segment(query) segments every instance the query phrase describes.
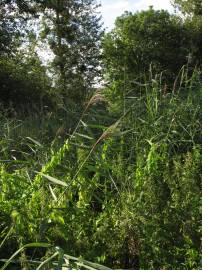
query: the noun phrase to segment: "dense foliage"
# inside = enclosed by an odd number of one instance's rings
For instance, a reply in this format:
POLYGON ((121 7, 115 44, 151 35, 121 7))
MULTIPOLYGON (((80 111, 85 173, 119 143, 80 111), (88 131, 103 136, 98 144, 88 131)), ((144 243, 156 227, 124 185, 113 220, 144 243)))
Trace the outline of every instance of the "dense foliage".
POLYGON ((53 103, 51 99, 51 84, 47 75, 46 74, 46 70, 42 63, 37 55, 30 55, 25 58, 22 58, 22 54, 20 54, 13 59, 9 59, 4 57, 0 58, 0 71, 1 93, 1 103, 4 108, 10 109, 15 111, 15 114, 26 111, 29 112, 38 111, 40 106, 41 110, 45 104, 51 106, 53 103))
MULTIPOLYGON (((122 107, 115 111, 112 106, 109 119, 103 117, 105 107, 92 104, 101 98, 98 93, 90 102, 92 107, 80 120, 72 135, 61 145, 61 139, 56 137, 51 144, 51 134, 57 134, 57 120, 55 130, 44 128, 45 136, 29 129, 19 132, 18 123, 7 123, 2 118, 1 161, 1 226, 2 256, 7 257, 21 245, 33 242, 47 242, 61 247, 66 253, 76 256, 81 255, 89 259, 117 267, 141 269, 200 269, 200 210, 202 154, 201 149, 201 93, 200 73, 195 72, 191 80, 184 82, 178 90, 178 94, 163 94, 160 83, 156 81, 148 87, 136 86, 141 94, 132 101, 130 92, 125 98, 126 113, 122 107)), ((34 254, 30 250, 22 255, 27 259, 34 254)), ((43 250, 35 256, 44 256, 43 250)), ((44 124, 54 120, 46 118, 44 124)), ((23 122, 20 130, 27 124, 23 122)))
POLYGON ((133 14, 128 12, 117 18, 115 28, 104 36, 100 50, 101 37, 100 18, 96 16, 96 6, 94 1, 66 0, 41 0, 37 1, 1 0, 0 7, 0 107, 0 269, 85 269, 92 270, 130 269, 149 270, 201 270, 201 232, 202 136, 202 104, 201 41, 202 26, 200 16, 191 14, 185 19, 172 15, 165 11, 155 11, 151 9, 133 14), (105 78, 105 88, 94 93, 88 101, 84 102, 99 78, 102 66, 105 78), (47 63, 38 56, 37 52, 45 48, 53 53, 52 59, 47 63))
POLYGON ((68 102, 73 101, 79 103, 83 102, 92 91, 94 86, 100 78, 100 39, 102 32, 100 22, 100 18, 96 13, 97 6, 94 0, 82 1, 78 0, 66 1, 28 1, 14 1, 3 1, 0 5, 0 58, 3 70, 5 64, 5 72, 3 72, 0 82, 2 94, 1 94, 0 103, 12 103, 18 107, 20 95, 20 104, 26 104, 32 100, 33 105, 46 106, 51 103, 42 101, 41 96, 46 96, 48 92, 52 94, 52 104, 60 97, 60 102, 68 102), (45 58, 52 52, 52 59, 49 59, 49 64, 44 67, 45 63, 37 56, 37 51, 41 51, 45 58), (43 83, 49 80, 49 84, 43 83), (30 76, 30 72, 35 74, 30 76), (7 81, 5 87, 5 77, 7 81))
POLYGON ((64 1, 42 1, 41 6, 44 10, 42 36, 47 39, 50 46, 55 56, 52 64, 58 78, 58 83, 64 96, 77 101, 82 100, 84 96, 88 95, 92 88, 94 82, 94 78, 99 74, 98 70, 100 62, 100 40, 101 32, 100 17, 96 16, 96 10, 97 6, 94 0, 83 1, 79 0, 75 1, 64 1))
POLYGON ((196 28, 190 20, 185 21, 176 15, 170 15, 166 10, 156 11, 151 8, 149 10, 133 14, 127 12, 116 20, 115 28, 110 33, 106 34, 103 42, 107 77, 112 88, 114 87, 120 91, 123 91, 125 81, 130 81, 132 88, 136 80, 140 81, 144 81, 145 77, 151 78, 153 74, 161 73, 161 80, 166 84, 172 87, 181 67, 188 64, 191 71, 196 65, 200 65, 202 60, 202 56, 200 48, 201 42, 201 33, 202 29, 200 23, 196 28))
POLYGON ((202 15, 202 4, 201 0, 172 0, 173 3, 183 12, 187 14, 193 15, 200 16, 202 15))

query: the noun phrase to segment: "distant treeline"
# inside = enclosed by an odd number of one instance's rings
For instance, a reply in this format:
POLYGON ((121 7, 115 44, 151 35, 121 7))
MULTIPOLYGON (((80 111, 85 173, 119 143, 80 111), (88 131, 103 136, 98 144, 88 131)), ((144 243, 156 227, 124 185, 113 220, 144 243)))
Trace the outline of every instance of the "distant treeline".
POLYGON ((2 108, 9 110, 13 108, 18 111, 41 110, 45 106, 53 109, 59 103, 83 103, 91 94, 101 79, 107 82, 112 96, 117 98, 122 97, 124 87, 132 88, 137 81, 141 83, 148 79, 154 79, 158 73, 165 92, 169 91, 177 86, 180 70, 185 65, 190 76, 196 67, 200 67, 202 60, 202 33, 201 6, 200 1, 175 1, 176 8, 181 9, 182 13, 171 14, 163 10, 156 11, 151 7, 146 11, 133 13, 127 12, 117 18, 114 29, 108 33, 103 33, 100 14, 96 12, 98 6, 94 0, 84 1, 75 0, 67 1, 36 0, 32 1, 2 0, 0 4, 0 103, 2 108), (39 49, 46 59, 47 50, 54 55, 48 62, 38 56, 39 49))

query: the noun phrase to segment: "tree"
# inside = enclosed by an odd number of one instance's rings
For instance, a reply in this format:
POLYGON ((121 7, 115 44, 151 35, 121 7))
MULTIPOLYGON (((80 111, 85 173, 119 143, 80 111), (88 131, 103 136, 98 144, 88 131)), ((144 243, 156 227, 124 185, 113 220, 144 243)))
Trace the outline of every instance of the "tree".
POLYGON ((46 93, 46 101, 50 101, 49 97, 49 93, 51 86, 49 79, 46 73, 46 69, 39 58, 33 46, 36 41, 32 38, 31 40, 32 29, 29 30, 25 23, 36 14, 37 16, 35 9, 30 9, 29 2, 14 0, 2 0, 0 3, 0 78, 0 102, 5 107, 14 107, 14 109, 19 111, 22 107, 29 110, 36 105, 42 105, 42 102, 45 101, 44 96, 46 93), (27 53, 27 48, 30 51, 27 53))
POLYGON ((174 0, 172 1, 174 5, 178 7, 181 11, 187 14, 193 14, 191 15, 201 16, 202 14, 202 1, 200 0, 174 0))
MULTIPOLYGON (((19 50, 24 49, 30 44, 30 36, 37 36, 33 44, 37 44, 42 40, 42 46, 47 43, 54 54, 54 59, 51 66, 52 83, 57 91, 65 100, 70 99, 77 102, 83 101, 92 89, 97 79, 100 75, 100 38, 102 33, 100 19, 96 11, 97 5, 95 0, 35 0, 31 1, 27 0, 2 0, 0 4, 0 15, 1 19, 0 28, 0 55, 9 56, 9 59, 1 59, 1 69, 4 70, 3 65, 5 64, 5 70, 9 69, 9 75, 11 68, 15 75, 21 75, 14 68, 16 64, 19 65, 19 71, 25 64, 26 68, 22 70, 27 74, 31 70, 35 70, 40 78, 44 75, 47 79, 46 73, 48 67, 41 69, 43 65, 38 57, 34 52, 36 52, 36 45, 32 55, 34 61, 29 61, 29 57, 23 57, 25 61, 17 63, 19 50), (17 49, 14 51, 13 43, 17 49), (31 27, 34 22, 35 27, 31 27)), ((16 89, 13 89, 14 85, 11 80, 7 80, 5 90, 3 95, 5 100, 11 98, 11 92, 16 93, 16 89), (12 85, 8 85, 10 81, 12 85)), ((22 89, 22 94, 29 90, 29 85, 25 84, 26 88, 20 87, 19 94, 22 89)), ((33 90, 34 85, 30 76, 24 76, 31 84, 30 86, 33 90)), ((2 75, 0 83, 4 85, 4 76, 2 75)), ((23 76, 18 80, 22 86, 23 76)), ((40 93, 37 89, 32 91, 36 93, 40 93)), ((25 95, 22 95, 22 103, 25 95)))
POLYGON ((84 1, 80 0, 56 0, 52 1, 41 1, 40 7, 42 8, 44 13, 43 18, 43 28, 42 37, 48 40, 49 45, 55 56, 53 62, 53 66, 58 79, 57 82, 63 96, 78 101, 84 99, 91 89, 95 82, 95 78, 99 76, 100 54, 100 42, 101 32, 100 18, 96 13, 97 6, 95 0, 88 0, 84 1))
POLYGON ((110 81, 117 85, 121 85, 122 90, 124 86, 124 81, 127 81, 127 85, 131 88, 135 79, 141 80, 141 77, 143 77, 151 75, 151 68, 154 74, 163 72, 162 80, 166 83, 173 83, 181 67, 187 64, 188 60, 188 56, 192 55, 193 67, 196 63, 195 59, 200 63, 202 59, 202 56, 200 52, 196 47, 196 40, 201 38, 196 34, 192 24, 185 23, 182 19, 175 15, 170 15, 166 10, 156 11, 151 8, 149 10, 140 12, 133 14, 127 12, 120 17, 117 18, 114 29, 110 33, 106 34, 103 43, 105 59, 105 68, 110 81))
POLYGON ((10 5, 6 2, 9 2, 4 0, 0 2, 0 56, 10 54, 14 49, 14 38, 17 38, 18 33, 19 35, 18 28, 18 24, 16 20, 15 19, 15 15, 13 15, 13 13, 15 10, 13 5, 10 5))
POLYGON ((4 58, 0 58, 0 102, 4 107, 9 109, 13 109, 18 112, 22 111, 31 113, 34 110, 39 112, 44 105, 51 105, 51 89, 50 80, 46 73, 46 68, 42 64, 39 58, 36 53, 26 55, 22 52, 12 59, 4 58))

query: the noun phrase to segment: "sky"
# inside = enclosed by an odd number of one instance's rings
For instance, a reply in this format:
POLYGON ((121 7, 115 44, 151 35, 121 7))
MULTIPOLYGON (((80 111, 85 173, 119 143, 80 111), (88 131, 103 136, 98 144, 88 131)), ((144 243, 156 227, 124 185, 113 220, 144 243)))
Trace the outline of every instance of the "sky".
POLYGON ((149 6, 153 6, 154 9, 166 9, 171 12, 174 10, 171 4, 170 5, 170 0, 100 0, 101 2, 101 13, 103 18, 104 26, 105 27, 109 30, 113 28, 114 22, 117 16, 119 16, 123 14, 125 10, 129 11, 133 11, 132 12, 144 10, 149 8, 149 6))

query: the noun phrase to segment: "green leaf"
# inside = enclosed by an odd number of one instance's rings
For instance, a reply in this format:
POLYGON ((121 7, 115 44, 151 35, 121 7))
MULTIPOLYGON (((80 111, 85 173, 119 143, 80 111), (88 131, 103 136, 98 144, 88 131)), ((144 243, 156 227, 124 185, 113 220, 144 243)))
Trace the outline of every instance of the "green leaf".
POLYGON ((67 183, 66 183, 51 176, 44 174, 40 172, 37 172, 40 174, 51 182, 57 185, 62 185, 60 186, 68 187, 67 183))
POLYGON ((38 247, 47 248, 51 247, 51 245, 46 243, 29 243, 31 244, 27 244, 22 247, 15 252, 7 261, 0 270, 3 270, 7 268, 7 267, 18 254, 22 252, 25 248, 29 248, 30 247, 34 248, 38 247))
POLYGON ((26 137, 26 138, 34 143, 39 146, 42 147, 42 146, 39 142, 35 140, 30 137, 26 137))
POLYGON ((76 132, 75 135, 77 135, 83 138, 90 139, 88 140, 93 140, 93 138, 86 135, 82 134, 76 132))
POLYGON ((48 258, 38 266, 36 270, 44 269, 43 268, 43 266, 48 263, 54 258, 57 256, 58 256, 58 252, 55 252, 53 255, 48 258))
POLYGON ((106 270, 111 270, 111 268, 109 268, 100 264, 89 262, 91 261, 87 261, 81 258, 77 258, 66 254, 63 256, 69 260, 76 261, 74 262, 79 262, 79 264, 82 264, 82 267, 89 269, 106 270))

